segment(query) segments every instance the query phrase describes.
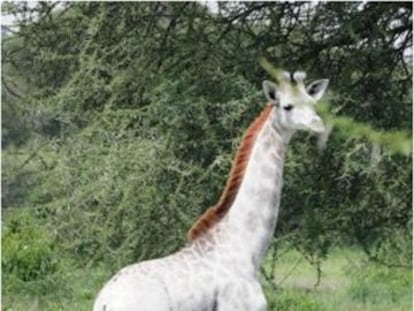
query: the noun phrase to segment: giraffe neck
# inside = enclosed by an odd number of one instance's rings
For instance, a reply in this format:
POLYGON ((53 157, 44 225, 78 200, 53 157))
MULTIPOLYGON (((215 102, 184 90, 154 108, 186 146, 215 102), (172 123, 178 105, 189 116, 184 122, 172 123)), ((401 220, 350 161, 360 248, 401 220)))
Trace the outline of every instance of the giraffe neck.
POLYGON ((227 215, 227 219, 221 223, 222 227, 222 237, 221 242, 226 244, 227 251, 232 251, 236 254, 235 259, 240 261, 252 268, 254 273, 257 273, 267 250, 275 229, 281 194, 283 166, 287 144, 292 134, 291 132, 285 132, 275 121, 275 112, 274 110, 264 125, 255 142, 246 170, 243 180, 235 200, 227 215))

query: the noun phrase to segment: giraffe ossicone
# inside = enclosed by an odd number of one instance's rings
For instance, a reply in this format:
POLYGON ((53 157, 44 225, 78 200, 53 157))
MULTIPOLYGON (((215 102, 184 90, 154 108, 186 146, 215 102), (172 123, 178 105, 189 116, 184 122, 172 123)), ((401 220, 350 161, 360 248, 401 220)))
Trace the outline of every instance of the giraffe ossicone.
POLYGON ((173 254, 166 257, 142 262, 125 267, 108 281, 96 298, 93 311, 235 311, 266 310, 267 304, 259 280, 259 269, 273 235, 277 219, 281 194, 283 166, 287 145, 296 130, 308 130, 318 133, 324 132, 325 126, 315 110, 315 105, 327 88, 328 80, 317 80, 305 87, 304 81, 306 74, 302 72, 290 73, 285 72, 277 84, 267 81, 263 81, 263 90, 268 102, 262 112, 246 131, 237 152, 224 190, 217 204, 211 207, 197 220, 188 233, 188 242, 185 247, 173 254))

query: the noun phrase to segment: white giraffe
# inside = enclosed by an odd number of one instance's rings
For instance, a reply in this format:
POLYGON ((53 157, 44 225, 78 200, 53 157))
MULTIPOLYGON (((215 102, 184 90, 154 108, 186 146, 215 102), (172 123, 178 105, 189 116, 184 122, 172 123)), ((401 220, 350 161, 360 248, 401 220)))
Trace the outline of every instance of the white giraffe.
POLYGON ((264 92, 269 102, 263 111, 246 132, 237 153, 225 188, 219 202, 204 213, 190 230, 188 235, 189 241, 185 247, 172 255, 127 266, 110 279, 97 296, 93 311, 242 311, 267 310, 267 303, 259 281, 259 269, 275 229, 281 193, 283 164, 287 145, 293 133, 298 129, 309 130, 319 133, 324 132, 324 124, 315 111, 315 104, 322 96, 328 84, 326 79, 315 81, 306 87, 303 82, 306 73, 298 72, 291 74, 284 72, 279 76, 277 84, 267 81, 263 81, 264 92))

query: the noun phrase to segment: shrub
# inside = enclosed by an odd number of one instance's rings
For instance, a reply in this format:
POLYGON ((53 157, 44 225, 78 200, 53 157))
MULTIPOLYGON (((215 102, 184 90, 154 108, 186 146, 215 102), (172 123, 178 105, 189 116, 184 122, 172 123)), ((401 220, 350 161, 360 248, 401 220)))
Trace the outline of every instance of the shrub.
POLYGON ((305 292, 300 292, 296 290, 282 289, 273 290, 270 288, 266 288, 265 293, 267 297, 269 310, 286 311, 323 311, 328 309, 312 294, 309 294, 305 292))
POLYGON ((412 302, 412 283, 411 273, 404 269, 389 268, 382 265, 377 265, 370 263, 369 266, 362 266, 353 271, 354 275, 352 282, 348 290, 348 294, 353 301, 359 302, 365 305, 385 305, 394 306, 396 301, 403 301, 412 302), (409 296, 411 296, 409 299, 403 299, 409 296))
POLYGON ((25 283, 34 282, 51 281, 51 276, 58 271, 58 261, 53 249, 53 241, 51 237, 43 227, 39 226, 29 217, 28 213, 20 212, 11 217, 3 229, 2 244, 2 266, 4 285, 6 289, 17 286, 19 287, 25 283))

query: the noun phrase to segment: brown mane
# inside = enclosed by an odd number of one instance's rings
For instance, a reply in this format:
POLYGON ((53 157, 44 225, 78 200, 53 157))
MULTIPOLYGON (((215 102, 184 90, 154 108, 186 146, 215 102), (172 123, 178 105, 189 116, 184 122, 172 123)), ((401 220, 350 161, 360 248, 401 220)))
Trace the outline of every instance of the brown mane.
POLYGON ((187 237, 189 241, 194 240, 205 233, 221 219, 231 207, 235 199, 243 178, 251 152, 256 138, 268 117, 272 109, 272 105, 266 105, 266 106, 260 115, 254 120, 245 133, 237 152, 228 178, 224 189, 217 204, 207 209, 192 226, 188 232, 187 237))

